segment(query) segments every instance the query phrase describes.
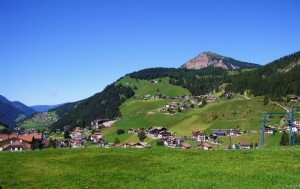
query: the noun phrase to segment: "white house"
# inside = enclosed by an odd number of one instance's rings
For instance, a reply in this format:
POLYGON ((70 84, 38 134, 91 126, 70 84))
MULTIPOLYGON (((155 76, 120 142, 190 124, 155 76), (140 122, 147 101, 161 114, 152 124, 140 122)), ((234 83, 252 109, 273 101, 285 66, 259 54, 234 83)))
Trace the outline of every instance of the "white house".
POLYGON ((296 127, 300 127, 300 119, 296 119, 293 123, 296 127))
POLYGON ((105 127, 110 127, 117 121, 106 121, 108 122, 104 122, 103 125, 105 127))
POLYGON ((244 142, 240 142, 240 149, 250 149, 251 145, 249 142, 243 141, 244 142))

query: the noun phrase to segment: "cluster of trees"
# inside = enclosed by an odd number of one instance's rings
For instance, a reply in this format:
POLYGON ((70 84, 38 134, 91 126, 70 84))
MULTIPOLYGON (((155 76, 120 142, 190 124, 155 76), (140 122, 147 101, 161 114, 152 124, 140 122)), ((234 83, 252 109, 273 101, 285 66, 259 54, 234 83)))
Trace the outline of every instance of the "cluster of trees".
POLYGON ((5 124, 0 122, 0 126, 3 126, 5 128, 0 129, 0 134, 11 134, 11 129, 6 125, 5 124))
POLYGON ((117 135, 125 134, 125 130, 121 129, 118 129, 117 131, 117 135))
MULTIPOLYGON (((287 132, 283 132, 282 135, 280 142, 280 145, 283 146, 289 146, 290 137, 288 133, 287 132)), ((300 145, 300 134, 295 134, 295 143, 296 145, 300 145)))
POLYGON ((273 62, 263 67, 259 68, 255 70, 242 73, 232 76, 228 78, 230 83, 226 88, 226 91, 231 91, 239 93, 242 93, 246 90, 250 90, 250 93, 256 96, 268 95, 272 99, 280 100, 284 96, 291 94, 300 95, 300 79, 300 64, 299 66, 300 58, 300 51, 291 55, 284 57, 273 62))
POLYGON ((59 118, 60 118, 69 113, 70 112, 71 112, 82 102, 84 101, 76 101, 78 102, 67 103, 63 105, 56 108, 50 109, 49 112, 54 111, 55 111, 59 118))
POLYGON ((38 140, 33 137, 32 140, 31 145, 31 149, 34 150, 40 150, 44 148, 44 146, 41 141, 38 140))
POLYGON ((73 128, 77 126, 82 126, 81 122, 82 123, 89 123, 96 118, 100 118, 115 119, 122 116, 120 112, 119 107, 126 99, 130 98, 135 94, 132 88, 121 85, 122 84, 115 85, 115 83, 106 87, 102 92, 98 93, 91 97, 84 100, 79 104, 77 105, 75 109, 63 117, 53 124, 51 126, 51 130, 53 131, 57 129, 62 129, 65 125, 69 125, 73 128))
POLYGON ((202 69, 198 70, 194 70, 179 68, 181 69, 169 68, 152 68, 146 69, 136 72, 129 74, 130 77, 137 79, 153 79, 165 77, 169 77, 169 83, 173 85, 181 86, 188 89, 192 95, 202 95, 212 91, 218 91, 220 86, 228 77, 226 70, 221 68, 209 67, 202 69))

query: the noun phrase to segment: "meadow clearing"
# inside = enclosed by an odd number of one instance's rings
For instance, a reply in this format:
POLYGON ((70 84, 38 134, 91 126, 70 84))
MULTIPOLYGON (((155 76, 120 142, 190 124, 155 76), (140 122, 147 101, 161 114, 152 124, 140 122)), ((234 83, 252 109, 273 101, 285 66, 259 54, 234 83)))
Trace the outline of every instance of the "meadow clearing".
POLYGON ((121 188, 282 188, 291 188, 300 184, 300 166, 299 162, 300 154, 300 147, 291 147, 262 150, 216 150, 210 151, 169 149, 161 147, 162 148, 142 149, 126 149, 114 148, 110 149, 102 148, 66 149, 53 150, 53 149, 38 151, 27 151, 14 153, 8 152, 1 152, 0 177, 0 186, 5 189, 10 188, 121 188))

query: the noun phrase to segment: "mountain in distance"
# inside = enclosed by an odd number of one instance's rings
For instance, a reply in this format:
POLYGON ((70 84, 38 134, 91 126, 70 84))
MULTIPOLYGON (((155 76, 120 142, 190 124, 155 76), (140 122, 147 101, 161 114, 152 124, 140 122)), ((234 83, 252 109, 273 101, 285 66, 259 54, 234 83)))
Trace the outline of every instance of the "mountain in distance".
POLYGON ((235 70, 250 69, 261 67, 261 65, 252 63, 244 62, 228 57, 222 56, 212 52, 204 52, 182 65, 181 68, 194 69, 202 69, 208 67, 219 67, 229 71, 235 70))
POLYGON ((37 112, 33 109, 34 108, 29 107, 22 103, 18 101, 13 101, 12 104, 14 107, 22 112, 27 116, 29 116, 35 113, 37 112))
MULTIPOLYGON (((251 69, 246 72, 242 72, 234 74, 229 74, 224 68, 209 66, 202 69, 151 68, 145 69, 128 74, 124 76, 133 79, 122 83, 123 86, 117 86, 117 83, 125 77, 122 77, 117 81, 101 92, 93 96, 79 102, 65 104, 52 111, 56 111, 60 118, 59 121, 52 125, 52 129, 61 128, 66 125, 70 125, 75 126, 80 119, 87 123, 96 118, 107 118, 112 119, 123 116, 119 110, 120 105, 132 96, 135 92, 143 90, 143 94, 150 94, 149 88, 153 87, 151 83, 147 84, 139 80, 152 81, 158 81, 163 78, 168 78, 164 83, 169 85, 160 89, 156 88, 154 90, 164 94, 163 89, 168 91, 170 86, 179 86, 189 91, 191 95, 196 96, 206 94, 215 91, 219 91, 222 85, 226 82, 225 92, 231 92, 243 94, 247 90, 250 95, 259 96, 266 95, 272 97, 273 94, 280 95, 284 97, 289 94, 300 95, 300 84, 298 79, 300 76, 300 51, 291 55, 286 56, 264 66, 248 63, 244 64, 231 61, 231 64, 239 67, 239 69, 252 68, 258 69, 251 69), (133 89, 121 102, 119 98, 124 96, 124 89, 128 90, 128 86, 133 89), (109 110, 113 110, 110 114, 105 113, 109 110)), ((139 92, 135 95, 140 95, 139 92)))
POLYGON ((35 113, 36 111, 22 103, 17 101, 12 102, 5 98, 4 96, 0 95, 0 122, 5 125, 10 126, 14 126, 19 122, 25 119, 35 113))
POLYGON ((60 104, 58 105, 37 105, 31 106, 29 107, 33 109, 37 112, 47 112, 48 110, 56 108, 64 104, 60 104))

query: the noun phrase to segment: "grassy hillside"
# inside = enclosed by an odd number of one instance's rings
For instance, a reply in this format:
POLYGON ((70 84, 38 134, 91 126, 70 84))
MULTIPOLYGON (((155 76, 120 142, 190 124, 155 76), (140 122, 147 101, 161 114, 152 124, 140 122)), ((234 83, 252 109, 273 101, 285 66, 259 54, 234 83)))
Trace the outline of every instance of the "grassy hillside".
POLYGON ((127 76, 123 78, 116 84, 120 83, 125 86, 129 86, 133 88, 135 88, 136 86, 135 92, 135 96, 144 96, 147 94, 154 95, 160 93, 161 93, 168 96, 174 97, 185 94, 190 94, 190 92, 186 89, 179 86, 177 86, 169 84, 169 78, 161 78, 155 79, 153 80, 158 82, 157 83, 153 83, 149 80, 134 79, 129 77, 130 76, 127 76))
POLYGON ((209 151, 187 150, 187 151, 163 148, 143 149, 116 149, 94 148, 88 148, 84 149, 69 149, 36 151, 32 152, 10 153, 1 152, 1 165, 0 185, 4 188, 106 188, 291 188, 298 187, 300 182, 299 148, 282 148, 270 150, 228 151, 209 151))
MULTIPOLYGON (((232 136, 231 139, 232 144, 237 144, 242 141, 248 141, 253 143, 253 146, 256 142, 259 146, 261 138, 261 133, 247 133, 240 136, 232 136)), ((282 134, 280 133, 276 133, 275 135, 269 134, 265 134, 265 145, 264 147, 268 149, 276 147, 278 147, 282 134)), ((224 137, 223 136, 220 140, 221 146, 220 144, 220 149, 228 147, 230 143, 230 140, 228 136, 224 137)))
MULTIPOLYGON (((263 105, 263 99, 258 97, 256 98, 246 99, 241 96, 234 99, 221 101, 221 102, 208 105, 204 111, 202 116, 204 120, 210 123, 210 129, 215 129, 238 128, 242 130, 255 130, 261 128, 262 118, 264 112, 286 112, 283 109, 273 104, 263 105), (213 116, 217 117, 217 119, 213 120, 213 116)), ((274 125, 279 124, 279 119, 275 119, 270 122, 274 125)))
MULTIPOLYGON (((184 88, 168 84, 168 82, 164 82, 167 78, 163 79, 158 83, 151 83, 151 81, 143 80, 138 80, 126 77, 118 81, 123 84, 135 88, 135 93, 137 98, 131 99, 122 104, 120 108, 123 119, 115 123, 114 127, 103 131, 106 141, 113 142, 117 136, 121 142, 138 141, 137 137, 133 134, 119 135, 116 134, 117 129, 123 129, 126 131, 131 128, 139 128, 144 127, 148 128, 152 126, 164 126, 173 131, 175 136, 191 136, 193 130, 203 130, 207 133, 211 133, 215 129, 230 129, 237 128, 242 131, 261 130, 262 118, 264 112, 284 112, 283 109, 273 104, 263 105, 263 98, 257 97, 251 97, 251 99, 247 99, 242 96, 237 96, 231 100, 221 99, 219 102, 211 103, 202 108, 196 106, 195 109, 188 110, 184 110, 176 115, 169 115, 165 112, 158 112, 158 109, 162 108, 167 104, 174 101, 170 99, 153 99, 143 100, 145 94, 149 94, 153 95, 157 93, 156 90, 158 87, 160 92, 169 96, 178 96, 189 93, 184 88), (176 93, 171 92, 169 91, 176 91, 176 93)), ((246 140, 255 143, 260 141, 260 134, 246 134, 237 138, 235 142, 246 140)), ((281 124, 279 118, 271 121, 268 123, 278 127, 281 124)), ((267 135, 266 140, 267 147, 270 140, 269 140, 267 135)), ((226 139, 220 141, 226 146, 226 139)), ((219 93, 211 96, 215 97, 222 94, 219 93)), ((149 143, 151 140, 147 139, 149 143)), ((271 143, 275 145, 277 143, 271 143)))

